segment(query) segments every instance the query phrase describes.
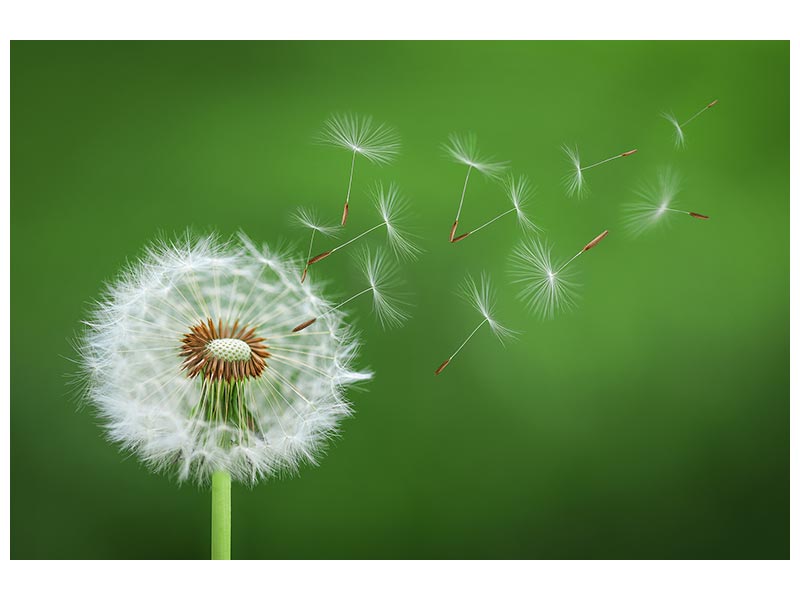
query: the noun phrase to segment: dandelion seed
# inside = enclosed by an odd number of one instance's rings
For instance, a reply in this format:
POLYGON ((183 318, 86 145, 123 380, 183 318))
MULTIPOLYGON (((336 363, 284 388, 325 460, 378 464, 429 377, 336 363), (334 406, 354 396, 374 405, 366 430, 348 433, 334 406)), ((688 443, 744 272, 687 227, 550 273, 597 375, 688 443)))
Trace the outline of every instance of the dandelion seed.
POLYGON ((695 212, 673 207, 674 200, 680 191, 680 178, 673 170, 666 168, 659 171, 656 183, 644 186, 636 192, 638 200, 623 206, 623 224, 628 232, 635 237, 640 235, 660 224, 668 222, 669 215, 683 214, 702 220, 708 220, 708 216, 695 212))
POLYGON ((297 209, 293 217, 295 224, 301 227, 306 228, 311 230, 310 240, 307 255, 306 262, 300 280, 302 284, 305 281, 308 270, 307 264, 311 257, 315 236, 317 233, 329 237, 336 237, 336 227, 323 224, 313 209, 307 209, 302 207, 297 209))
POLYGON ((581 159, 577 147, 570 147, 565 144, 562 148, 572 168, 571 172, 565 176, 564 181, 568 197, 576 196, 580 197, 584 196, 588 189, 585 183, 585 179, 584 172, 590 169, 620 158, 624 158, 632 155, 638 152, 636 148, 586 166, 581 166, 581 159))
POLYGON ((680 123, 673 113, 669 112, 662 113, 662 118, 666 119, 672 126, 674 130, 674 140, 676 148, 681 148, 685 146, 685 135, 683 129, 688 124, 707 110, 719 103, 717 99, 708 104, 683 123, 680 123))
POLYGON ((511 208, 499 214, 480 226, 468 232, 455 237, 450 241, 453 243, 458 242, 484 228, 505 216, 513 213, 516 215, 517 221, 523 229, 538 230, 538 228, 530 218, 525 214, 525 209, 533 195, 534 191, 530 184, 529 180, 524 175, 516 178, 512 176, 507 177, 504 183, 505 190, 509 199, 512 204, 511 208))
POLYGON ((574 273, 571 265, 577 258, 600 243, 608 234, 607 229, 588 243, 575 255, 561 265, 557 265, 552 258, 552 247, 537 239, 532 239, 522 242, 512 253, 512 274, 515 278, 514 282, 523 286, 519 296, 531 309, 543 318, 553 318, 555 314, 575 305, 578 285, 573 281, 574 273))
POLYGON ((367 250, 359 258, 359 266, 367 283, 367 287, 334 306, 317 316, 307 320, 292 329, 293 334, 311 326, 320 318, 333 311, 337 311, 361 296, 370 293, 372 297, 373 311, 382 327, 387 328, 398 327, 407 320, 409 315, 404 309, 405 302, 400 298, 396 291, 401 285, 397 278, 397 267, 389 262, 381 252, 371 253, 367 250))
POLYGON ((468 167, 457 212, 456 217, 450 232, 449 241, 453 243, 462 209, 470 173, 474 169, 493 179, 498 178, 507 168, 508 162, 495 162, 492 158, 482 157, 477 149, 477 139, 473 133, 465 135, 451 134, 447 142, 444 146, 445 151, 451 159, 468 167))
POLYGON ((349 179, 342 217, 341 226, 346 225, 349 212, 349 201, 351 192, 356 154, 360 155, 371 162, 377 164, 385 164, 390 162, 399 154, 400 146, 399 137, 393 129, 383 124, 374 125, 371 117, 348 114, 346 115, 334 115, 325 121, 319 141, 325 144, 346 149, 352 153, 349 179))
POLYGON ((491 330, 502 344, 507 340, 515 337, 516 332, 500 324, 494 317, 495 301, 495 295, 487 274, 482 274, 479 286, 470 276, 462 287, 461 293, 482 317, 481 321, 472 331, 451 356, 440 365, 435 371, 435 375, 440 374, 473 337, 483 325, 488 324, 491 330))
POLYGON ((310 258, 307 262, 308 267, 322 260, 353 243, 372 232, 382 227, 386 228, 388 244, 398 258, 413 259, 419 254, 420 250, 403 227, 408 209, 407 201, 402 197, 396 185, 392 183, 386 189, 382 184, 378 184, 373 190, 372 194, 375 207, 381 218, 379 223, 332 249, 310 258))

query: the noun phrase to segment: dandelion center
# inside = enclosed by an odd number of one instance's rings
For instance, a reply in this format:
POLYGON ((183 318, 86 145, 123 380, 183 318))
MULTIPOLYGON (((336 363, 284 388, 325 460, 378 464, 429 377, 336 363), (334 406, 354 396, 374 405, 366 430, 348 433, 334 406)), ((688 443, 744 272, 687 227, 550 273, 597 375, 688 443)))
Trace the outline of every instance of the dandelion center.
POLYGON ((188 377, 193 378, 199 375, 205 380, 230 382, 259 377, 266 367, 266 360, 270 355, 264 342, 266 338, 258 336, 255 327, 240 327, 238 320, 231 326, 219 319, 216 323, 211 319, 190 327, 190 332, 183 336, 180 356, 184 358, 182 369, 186 371, 188 377))
POLYGON ((234 338, 218 338, 210 341, 206 346, 209 353, 216 358, 230 362, 239 362, 248 360, 251 355, 250 346, 242 340, 234 338))

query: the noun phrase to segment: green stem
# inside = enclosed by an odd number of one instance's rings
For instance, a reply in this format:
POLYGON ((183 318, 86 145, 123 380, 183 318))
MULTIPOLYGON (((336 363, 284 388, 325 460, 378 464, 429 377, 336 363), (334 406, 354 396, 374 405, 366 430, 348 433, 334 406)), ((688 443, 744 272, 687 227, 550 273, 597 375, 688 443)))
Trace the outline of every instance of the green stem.
POLYGON ((231 479, 229 473, 222 471, 212 473, 212 485, 211 556, 212 560, 230 560, 231 536, 231 479))

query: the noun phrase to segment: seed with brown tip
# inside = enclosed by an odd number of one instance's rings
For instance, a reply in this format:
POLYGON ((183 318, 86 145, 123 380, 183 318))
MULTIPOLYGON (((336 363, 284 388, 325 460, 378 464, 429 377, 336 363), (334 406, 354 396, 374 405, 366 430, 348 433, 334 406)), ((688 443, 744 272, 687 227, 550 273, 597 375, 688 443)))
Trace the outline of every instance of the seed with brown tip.
POLYGON ((451 243, 456 243, 462 240, 467 237, 472 233, 468 232, 456 237, 451 240, 451 243))
POLYGON ((435 375, 439 375, 448 365, 450 361, 450 359, 449 359, 445 361, 435 370, 435 375))
POLYGON ((689 212, 689 215, 695 218, 704 220, 708 220, 710 216, 708 216, 693 212, 689 212))
POLYGON ((326 251, 308 260, 307 265, 311 265, 322 260, 331 254, 331 251, 326 251))
POLYGON ((596 237, 591 241, 583 248, 582 252, 585 252, 596 246, 598 244, 608 235, 609 231, 605 229, 605 231, 596 237))
POLYGON ((456 220, 453 224, 450 233, 449 238, 449 240, 452 244, 453 240, 458 224, 458 220, 456 220))
POLYGON ((293 328, 292 331, 294 333, 298 332, 310 326, 315 323, 317 319, 313 318, 308 320, 293 328))

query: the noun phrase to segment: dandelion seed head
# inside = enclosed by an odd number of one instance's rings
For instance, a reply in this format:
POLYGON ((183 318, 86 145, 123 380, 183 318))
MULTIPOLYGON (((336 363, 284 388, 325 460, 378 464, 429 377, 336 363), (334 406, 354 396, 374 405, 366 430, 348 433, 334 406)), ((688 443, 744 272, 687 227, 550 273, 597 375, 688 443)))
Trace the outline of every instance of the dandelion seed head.
POLYGON ((515 283, 522 286, 518 296, 528 307, 542 318, 552 319, 558 313, 575 305, 578 285, 572 279, 574 271, 571 264, 565 267, 559 268, 552 259, 552 247, 538 239, 532 238, 522 242, 513 250, 511 262, 511 273, 515 283))
POLYGON ((673 132, 674 138, 675 148, 681 148, 685 146, 685 139, 683 130, 681 125, 678 120, 673 113, 662 113, 661 116, 671 124, 674 130, 673 132))
POLYGON ((371 374, 353 369, 359 343, 336 310, 320 318, 324 325, 312 333, 289 334, 291 324, 329 307, 318 284, 298 285, 295 265, 283 255, 256 245, 244 236, 227 242, 213 236, 194 238, 188 235, 179 240, 154 244, 145 251, 143 258, 127 267, 94 306, 78 345, 85 398, 96 409, 108 437, 155 470, 174 474, 178 480, 208 481, 213 472, 222 470, 247 485, 284 471, 295 471, 304 460, 313 463, 350 409, 345 393, 349 386, 369 378, 371 374))
POLYGON ((637 199, 624 205, 622 220, 623 225, 630 235, 636 237, 660 224, 668 222, 668 216, 680 213, 672 207, 675 198, 680 191, 680 178, 676 172, 669 168, 663 168, 658 173, 655 183, 643 184, 636 192, 637 199))
POLYGON ((397 266, 389 261, 384 253, 379 251, 373 252, 365 251, 359 256, 358 263, 364 277, 368 282, 373 302, 373 310, 381 326, 385 328, 399 327, 410 317, 404 308, 406 303, 400 298, 399 289, 402 285, 397 276, 397 266))
POLYGON ((461 294, 474 309, 484 318, 494 334, 503 345, 507 341, 514 338, 517 334, 514 330, 504 326, 495 318, 495 313, 496 295, 490 280, 486 273, 482 273, 478 283, 469 275, 461 287, 461 294))
POLYGON ((443 147, 448 156, 455 161, 473 168, 490 178, 499 178, 508 167, 508 161, 495 161, 494 158, 482 156, 479 151, 477 145, 477 138, 472 132, 464 135, 460 134, 451 134, 443 147))
POLYGON ((570 164, 571 168, 565 177, 564 182, 568 196, 572 196, 583 197, 588 190, 585 184, 584 176, 581 165, 581 160, 577 146, 572 147, 563 144, 562 149, 570 164))
POLYGON ((374 124, 371 117, 352 114, 344 114, 330 116, 325 122, 318 141, 324 144, 342 148, 360 155, 372 162, 378 164, 387 164, 396 158, 400 150, 400 138, 392 128, 384 124, 374 124))
POLYGON ((372 194, 376 209, 386 228, 389 246, 398 258, 409 259, 415 259, 421 251, 409 233, 405 231, 404 226, 409 209, 408 202, 401 194, 396 184, 392 183, 387 187, 380 183, 373 188, 372 194))

